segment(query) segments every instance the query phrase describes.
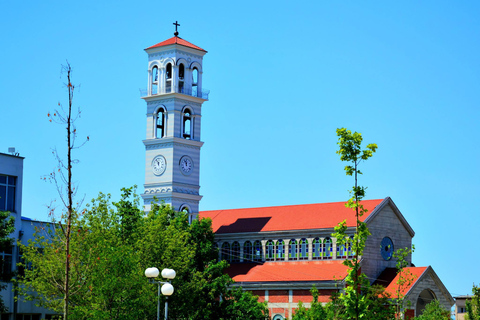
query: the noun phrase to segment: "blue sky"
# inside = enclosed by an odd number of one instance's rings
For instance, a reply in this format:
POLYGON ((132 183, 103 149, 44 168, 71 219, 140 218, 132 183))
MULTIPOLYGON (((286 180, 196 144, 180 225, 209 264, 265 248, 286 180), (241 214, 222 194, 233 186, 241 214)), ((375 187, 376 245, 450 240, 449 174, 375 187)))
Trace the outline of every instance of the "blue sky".
POLYGON ((159 1, 86 1, 0 1, 0 121, 0 153, 13 146, 25 157, 23 214, 36 219, 47 219, 46 204, 57 197, 55 187, 39 179, 55 167, 50 148, 63 149, 64 129, 48 122, 47 113, 53 111, 58 102, 67 103, 67 94, 60 76, 60 66, 67 58, 74 70, 73 82, 79 85, 74 102, 83 112, 77 124, 79 137, 90 136, 90 142, 75 153, 80 162, 73 171, 81 193, 88 201, 102 191, 118 198, 120 188, 135 185, 143 192, 145 122, 146 106, 139 93, 147 85, 147 56, 143 49, 173 36, 173 22, 178 19, 180 36, 208 51, 204 59, 204 88, 211 89, 210 100, 203 106, 201 181, 201 210, 342 201, 346 200, 353 180, 345 175, 337 151, 335 128, 344 127, 362 133, 366 143, 378 143, 378 153, 364 164, 360 184, 368 187, 367 199, 391 197, 416 232, 414 262, 418 266, 431 265, 454 296, 470 293, 472 284, 480 282, 478 249, 480 158, 477 138, 480 116, 479 3, 475 1, 250 1, 184 1, 173 4, 159 1))

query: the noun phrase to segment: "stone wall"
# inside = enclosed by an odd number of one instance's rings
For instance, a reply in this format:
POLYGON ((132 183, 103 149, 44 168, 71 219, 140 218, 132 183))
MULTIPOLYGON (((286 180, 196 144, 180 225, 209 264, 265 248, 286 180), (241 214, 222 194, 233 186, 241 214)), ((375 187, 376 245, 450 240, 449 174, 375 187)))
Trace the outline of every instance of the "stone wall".
MULTIPOLYGON (((394 249, 395 250, 406 247, 411 248, 412 242, 412 236, 394 211, 390 205, 386 205, 373 219, 367 223, 367 225, 371 233, 367 240, 366 245, 362 259, 362 270, 369 278, 373 282, 386 267, 395 268, 396 260, 393 258, 388 261, 383 260, 380 249, 381 242, 384 237, 388 237, 393 241, 394 249)), ((409 255, 406 260, 411 264, 411 255, 409 255)))

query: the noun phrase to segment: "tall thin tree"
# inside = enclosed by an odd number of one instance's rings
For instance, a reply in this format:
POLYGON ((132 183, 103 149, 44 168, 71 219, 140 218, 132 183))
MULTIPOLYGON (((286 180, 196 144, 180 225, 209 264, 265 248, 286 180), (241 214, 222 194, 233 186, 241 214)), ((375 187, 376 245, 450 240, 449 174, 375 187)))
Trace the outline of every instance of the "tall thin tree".
POLYGON ((364 198, 366 188, 358 185, 358 175, 363 173, 358 168, 359 164, 371 157, 377 148, 377 144, 368 144, 366 149, 362 150, 361 146, 363 139, 361 134, 356 132, 353 133, 345 128, 341 128, 336 131, 338 139, 339 150, 335 152, 340 155, 340 159, 348 163, 345 167, 346 176, 354 176, 355 184, 350 192, 352 196, 345 205, 355 211, 356 223, 356 230, 352 241, 348 237, 346 233, 347 227, 346 221, 341 222, 335 229, 334 235, 337 239, 337 245, 342 245, 346 247, 351 243, 352 249, 355 254, 352 260, 347 259, 343 262, 349 268, 349 272, 345 281, 347 286, 345 289, 345 294, 341 296, 346 308, 348 319, 358 319, 365 314, 368 307, 366 299, 362 292, 362 286, 368 286, 369 283, 365 275, 360 272, 360 258, 366 245, 366 240, 370 233, 365 222, 361 221, 361 218, 367 211, 360 202, 364 198))
MULTIPOLYGON (((84 145, 89 140, 89 136, 81 145, 76 145, 77 130, 75 124, 81 113, 79 109, 72 111, 75 86, 71 83, 71 77, 72 69, 67 60, 66 65, 62 65, 62 74, 66 73, 67 83, 65 83, 68 93, 68 107, 65 109, 59 101, 58 105, 60 108, 54 110, 53 114, 48 113, 49 121, 65 125, 67 145, 67 158, 65 162, 56 149, 52 150, 57 162, 57 166, 49 176, 50 180, 54 182, 65 210, 61 214, 59 223, 57 224, 64 236, 65 242, 65 267, 63 289, 64 293, 63 306, 64 320, 68 320, 69 308, 70 274, 70 242, 72 218, 76 211, 74 200, 77 190, 72 179, 72 165, 78 163, 78 160, 73 158, 72 151, 84 145)), ((54 208, 50 205, 50 213, 54 214, 54 208)))

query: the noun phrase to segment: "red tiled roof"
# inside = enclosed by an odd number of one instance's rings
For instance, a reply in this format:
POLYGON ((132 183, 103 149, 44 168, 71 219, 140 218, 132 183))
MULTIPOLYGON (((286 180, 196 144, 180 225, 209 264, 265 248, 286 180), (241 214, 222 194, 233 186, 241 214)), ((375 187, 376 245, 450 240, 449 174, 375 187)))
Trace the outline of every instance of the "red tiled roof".
POLYGON ((176 44, 199 50, 206 52, 208 52, 207 51, 183 39, 179 37, 175 36, 171 38, 159 43, 147 48, 146 50, 153 48, 176 44))
MULTIPOLYGON (((356 223, 355 212, 351 209, 345 207, 345 202, 336 202, 334 203, 312 204, 270 207, 222 210, 203 211, 198 214, 202 218, 211 217, 213 231, 218 234, 227 233, 250 232, 259 232, 289 230, 302 230, 332 228, 342 221, 346 219, 348 227, 354 227, 356 223)), ((369 211, 361 219, 363 222, 383 200, 379 199, 377 200, 366 200, 362 201, 363 206, 369 211)))
POLYGON ((341 260, 322 260, 320 261, 306 261, 284 262, 266 262, 262 264, 256 264, 252 263, 244 264, 233 264, 227 269, 227 273, 237 282, 281 282, 304 281, 322 281, 343 280, 346 276, 348 271, 347 267, 343 265, 341 260))
MULTIPOLYGON (((411 279, 411 281, 407 281, 402 287, 400 291, 401 296, 402 294, 404 297, 420 278, 425 271, 429 267, 407 267, 402 270, 402 274, 405 279, 411 279)), ((396 292, 399 288, 398 282, 400 275, 400 273, 396 275, 396 276, 385 289, 385 292, 389 293, 393 297, 397 297, 397 292, 396 292)))

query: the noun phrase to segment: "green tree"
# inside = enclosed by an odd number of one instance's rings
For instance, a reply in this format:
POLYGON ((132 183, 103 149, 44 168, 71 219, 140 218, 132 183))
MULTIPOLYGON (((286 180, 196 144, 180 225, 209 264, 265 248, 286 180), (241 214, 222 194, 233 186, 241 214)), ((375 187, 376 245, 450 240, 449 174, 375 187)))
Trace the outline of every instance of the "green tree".
POLYGON ((434 300, 427 304, 424 310, 423 314, 418 317, 414 319, 421 320, 451 320, 450 311, 446 310, 443 306, 441 306, 438 300, 434 300))
MULTIPOLYGON (((395 297, 393 297, 395 300, 396 313, 399 317, 403 314, 405 306, 405 298, 406 288, 409 288, 415 281, 417 277, 408 270, 405 269, 409 264, 407 260, 408 255, 412 254, 415 248, 412 244, 412 248, 401 248, 396 250, 393 254, 393 256, 396 260, 396 266, 398 278, 397 283, 396 281, 395 297)), ((407 302, 410 303, 410 301, 407 302)))
MULTIPOLYGON (((71 240, 72 283, 77 284, 70 300, 70 319, 110 319, 139 320, 156 318, 157 286, 149 283, 144 275, 146 267, 173 268, 178 274, 172 282, 176 292, 169 298, 169 317, 192 319, 232 319, 242 315, 242 319, 262 319, 269 313, 265 303, 258 303, 257 298, 239 289, 230 290, 232 279, 224 273, 227 262, 219 261, 210 220, 204 219, 189 224, 186 214, 173 211, 169 206, 153 205, 147 216, 139 207, 139 199, 133 189, 124 189, 121 201, 111 203, 110 196, 102 194, 88 205, 82 214, 73 216, 71 240)), ((24 247, 25 266, 33 266, 27 268, 19 286, 26 297, 57 311, 61 310, 62 285, 61 264, 56 256, 64 238, 63 233, 55 233, 52 226, 39 231, 34 240, 24 247), (28 294, 36 290, 36 295, 28 294)), ((165 301, 162 295, 162 306, 165 301)))
POLYGON ((327 312, 323 306, 321 302, 318 301, 319 293, 315 286, 310 290, 313 297, 313 300, 309 309, 305 308, 302 302, 299 303, 298 308, 292 318, 292 320, 320 320, 327 319, 327 312))
POLYGON ((366 299, 368 302, 368 306, 362 319, 375 319, 390 320, 394 320, 396 315, 395 309, 390 295, 385 292, 385 288, 381 286, 376 285, 366 287, 364 292, 366 299))
POLYGON ((467 314, 465 318, 465 319, 470 320, 480 320, 480 286, 476 286, 474 284, 472 290, 473 296, 471 300, 467 300, 466 304, 467 314))
POLYGON ((342 263, 349 268, 348 274, 345 279, 345 286, 344 293, 339 296, 345 307, 345 312, 348 319, 356 319, 363 318, 367 313, 369 306, 369 302, 366 298, 366 292, 369 286, 369 282, 366 276, 360 272, 360 257, 363 253, 367 238, 370 234, 366 224, 360 219, 367 211, 360 202, 364 198, 366 188, 358 185, 358 175, 363 173, 358 168, 359 164, 371 157, 377 148, 377 144, 368 144, 364 150, 360 149, 363 139, 361 134, 356 132, 352 133, 351 131, 341 127, 337 132, 339 149, 336 153, 340 155, 340 159, 348 163, 345 167, 346 175, 354 177, 355 184, 350 192, 352 196, 345 205, 355 211, 356 223, 355 233, 351 242, 347 234, 347 224, 345 220, 335 227, 335 232, 332 236, 336 237, 337 241, 337 245, 343 245, 347 247, 351 243, 354 259, 347 259, 342 263))
MULTIPOLYGON (((9 212, 4 211, 0 211, 0 251, 6 251, 11 250, 13 244, 13 240, 9 235, 15 231, 14 223, 14 219, 9 212)), ((11 262, 9 263, 2 259, 0 266, 0 280, 2 283, 0 283, 0 291, 6 289, 8 285, 4 284, 12 279, 12 273, 8 269, 9 265, 11 268, 11 262)), ((0 297, 0 313, 4 313, 8 311, 1 296, 0 297)))

